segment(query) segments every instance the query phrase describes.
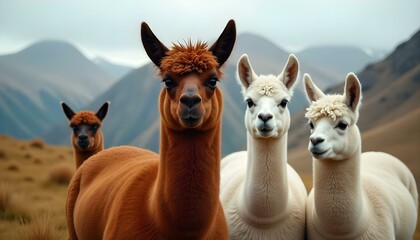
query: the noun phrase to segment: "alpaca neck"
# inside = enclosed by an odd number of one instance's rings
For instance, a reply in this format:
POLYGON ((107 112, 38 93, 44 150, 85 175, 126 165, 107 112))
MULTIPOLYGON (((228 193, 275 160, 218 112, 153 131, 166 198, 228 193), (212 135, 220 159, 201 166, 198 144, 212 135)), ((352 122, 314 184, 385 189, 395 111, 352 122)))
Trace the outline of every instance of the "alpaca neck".
MULTIPOLYGON (((152 197, 152 202, 155 203, 154 207, 154 213, 160 223, 167 229, 171 229, 172 233, 185 231, 202 236, 203 232, 207 231, 214 222, 219 202, 220 164, 221 155, 220 134, 220 123, 215 128, 205 131, 188 130, 184 131, 174 131, 161 125, 161 137, 160 160, 157 180, 152 197)), ((180 236, 182 239, 188 236, 180 236)))
POLYGON ((361 231, 366 224, 368 211, 363 192, 360 173, 360 165, 361 151, 360 146, 353 156, 348 159, 342 160, 321 160, 313 159, 314 173, 314 199, 315 207, 313 212, 308 214, 314 214, 314 223, 318 231, 323 234, 346 235, 351 238, 351 234, 355 234, 361 231))
POLYGON ((246 175, 243 187, 241 201, 243 201, 242 208, 246 218, 258 224, 265 224, 269 225, 278 221, 284 216, 288 205, 288 199, 289 195, 287 169, 287 132, 281 138, 254 138, 248 132, 248 158, 246 175))

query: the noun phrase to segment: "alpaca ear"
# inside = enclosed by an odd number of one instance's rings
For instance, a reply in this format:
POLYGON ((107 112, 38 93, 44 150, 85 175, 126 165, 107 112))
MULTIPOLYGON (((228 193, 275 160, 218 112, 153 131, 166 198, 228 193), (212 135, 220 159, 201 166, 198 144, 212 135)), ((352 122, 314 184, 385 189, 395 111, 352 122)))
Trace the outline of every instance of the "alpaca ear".
POLYGON ((309 101, 309 103, 311 103, 326 95, 313 83, 313 82, 309 74, 305 73, 304 76, 305 91, 308 99, 309 101))
POLYGON ((151 30, 147 23, 143 22, 142 21, 141 28, 141 39, 145 50, 147 54, 152 61, 156 66, 160 67, 161 62, 162 58, 166 56, 166 53, 169 49, 165 47, 154 34, 151 30))
POLYGON ((299 63, 296 57, 292 54, 290 54, 288 58, 288 60, 281 74, 280 73, 280 78, 283 82, 288 90, 292 91, 297 79, 299 70, 299 63))
POLYGON ((357 112, 360 105, 360 102, 362 95, 360 82, 355 74, 351 72, 346 76, 346 80, 344 90, 344 95, 346 104, 353 112, 357 112))
POLYGON ((75 113, 67 104, 62 101, 63 102, 60 102, 61 105, 66 116, 70 121, 72 118, 75 114, 75 113))
POLYGON ((110 103, 108 100, 107 102, 105 102, 97 112, 95 115, 100 119, 101 122, 106 116, 110 103))
POLYGON ((237 68, 239 80, 240 84, 246 89, 247 89, 255 78, 254 79, 255 74, 253 70, 249 60, 247 54, 243 54, 239 59, 237 68))
POLYGON ((230 20, 227 24, 225 28, 217 40, 209 49, 217 59, 220 68, 223 65, 230 55, 233 49, 236 38, 236 26, 234 20, 230 20))

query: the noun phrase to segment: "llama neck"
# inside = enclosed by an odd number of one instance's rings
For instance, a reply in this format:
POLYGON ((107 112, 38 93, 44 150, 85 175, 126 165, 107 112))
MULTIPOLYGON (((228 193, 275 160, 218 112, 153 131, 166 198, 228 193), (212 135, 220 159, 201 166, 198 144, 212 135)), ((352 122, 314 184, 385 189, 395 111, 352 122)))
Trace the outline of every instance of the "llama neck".
POLYGON ((220 132, 221 128, 220 123, 214 128, 203 132, 194 130, 176 131, 161 126, 161 135, 160 160, 157 180, 151 201, 157 203, 154 209, 159 221, 163 223, 167 229, 172 229, 171 232, 184 231, 188 228, 188 232, 199 232, 196 236, 203 234, 202 231, 207 231, 214 222, 219 204, 220 165, 221 153, 220 132))
POLYGON ((314 178, 313 185, 315 209, 312 213, 314 216, 314 224, 319 232, 324 234, 345 235, 360 232, 366 224, 367 220, 367 214, 368 210, 363 193, 360 172, 360 165, 361 149, 359 147, 353 156, 348 159, 339 161, 331 160, 319 160, 313 159, 314 171, 313 169, 314 178))
POLYGON ((287 207, 289 194, 287 170, 287 132, 281 138, 254 138, 248 132, 248 157, 247 170, 242 192, 243 210, 249 220, 254 221, 259 224, 269 224, 277 222, 283 217, 287 207))

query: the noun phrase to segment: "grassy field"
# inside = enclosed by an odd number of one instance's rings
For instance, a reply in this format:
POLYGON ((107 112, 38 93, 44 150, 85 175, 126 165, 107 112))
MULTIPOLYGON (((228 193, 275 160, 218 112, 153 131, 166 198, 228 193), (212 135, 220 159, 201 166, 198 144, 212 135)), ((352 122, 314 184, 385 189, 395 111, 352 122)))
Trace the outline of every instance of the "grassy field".
MULTIPOLYGON (((67 191, 68 182, 74 170, 73 154, 71 147, 57 146, 53 146, 45 144, 40 140, 23 141, 0 135, 0 239, 10 240, 15 239, 29 240, 42 239, 42 240, 67 239, 67 230, 65 218, 65 202, 67 191)), ((309 175, 301 175, 308 189, 311 188, 312 177, 309 175)), ((420 239, 420 229, 418 224, 417 231, 414 239, 420 239)))
POLYGON ((5 136, 0 136, 0 239, 67 239, 67 228, 65 218, 65 202, 68 182, 74 172, 73 155, 71 148, 58 146, 51 146, 44 144, 41 140, 23 141, 16 140, 5 136))

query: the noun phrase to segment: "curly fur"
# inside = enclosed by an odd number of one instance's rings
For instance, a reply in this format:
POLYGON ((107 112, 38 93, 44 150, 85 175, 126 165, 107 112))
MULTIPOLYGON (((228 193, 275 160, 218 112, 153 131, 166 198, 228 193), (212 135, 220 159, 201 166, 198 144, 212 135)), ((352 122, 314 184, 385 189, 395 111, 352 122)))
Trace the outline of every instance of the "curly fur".
POLYGON ((99 118, 95 115, 95 112, 91 111, 81 111, 74 115, 70 122, 70 126, 73 125, 80 125, 84 124, 89 125, 96 125, 101 126, 101 122, 99 118))
POLYGON ((305 118, 316 120, 323 117, 330 117, 334 121, 338 118, 343 116, 345 114, 349 113, 349 109, 345 103, 345 98, 341 95, 330 95, 313 102, 310 107, 306 108, 307 112, 305 114, 305 118))
POLYGON ((220 75, 221 73, 218 66, 217 58, 206 48, 208 47, 206 42, 199 42, 195 45, 190 41, 184 45, 182 44, 174 44, 173 47, 162 60, 160 68, 161 69, 161 73, 167 71, 171 72, 175 74, 183 75, 191 72, 204 73, 202 72, 212 69, 216 69, 220 75))

